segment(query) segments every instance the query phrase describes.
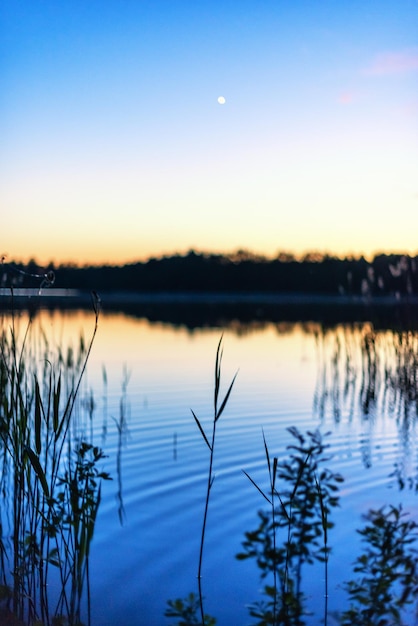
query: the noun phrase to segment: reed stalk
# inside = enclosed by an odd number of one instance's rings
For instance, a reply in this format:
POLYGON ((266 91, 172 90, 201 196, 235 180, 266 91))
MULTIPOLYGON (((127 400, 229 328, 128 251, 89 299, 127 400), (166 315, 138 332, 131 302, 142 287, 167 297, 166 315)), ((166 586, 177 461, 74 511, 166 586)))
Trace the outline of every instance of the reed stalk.
MULTIPOLYGON (((278 617, 277 614, 277 605, 278 587, 277 583, 278 571, 278 566, 276 538, 276 522, 275 499, 276 495, 282 505, 281 498, 275 488, 275 484, 277 472, 277 467, 278 461, 277 457, 273 457, 273 466, 272 468, 269 451, 265 437, 264 430, 263 432, 263 438, 269 477, 269 497, 244 469, 243 472, 260 493, 266 500, 270 504, 271 510, 273 546, 272 564, 273 576, 273 609, 272 622, 273 626, 276 626, 278 617)), ((282 581, 282 595, 284 595, 284 581, 282 581)))
POLYGON ((29 625, 40 621, 45 626, 50 624, 59 616, 67 615, 70 623, 79 623, 82 595, 86 590, 88 622, 90 621, 89 554, 101 495, 100 480, 110 478, 105 472, 100 472, 97 466, 104 455, 100 449, 81 439, 76 423, 80 406, 78 402, 81 385, 98 327, 99 311, 99 300, 96 296, 93 301, 95 316, 94 328, 88 345, 81 338, 78 358, 69 347, 66 361, 59 348, 58 357, 51 353, 47 338, 41 330, 40 338, 32 336, 33 320, 31 315, 20 341, 16 319, 13 313, 9 333, 3 330, 0 336, 0 377, 1 387, 0 442, 2 455, 1 494, 3 511, 9 511, 12 560, 12 588, 4 569, 1 576, 7 583, 3 590, 9 589, 14 617, 29 625), (51 579, 56 579, 57 575, 62 587, 55 609, 50 606, 48 590, 51 579))
POLYGON ((320 505, 321 515, 321 521, 323 533, 323 537, 324 547, 323 545, 324 559, 324 626, 327 626, 328 622, 328 600, 329 596, 328 591, 328 563, 329 559, 328 536, 328 512, 324 496, 322 492, 320 484, 316 476, 315 481, 320 505))
POLYGON ((221 368, 223 352, 222 345, 222 341, 223 337, 221 336, 217 347, 215 365, 214 404, 214 409, 211 435, 209 440, 201 423, 195 413, 191 410, 193 416, 204 440, 209 449, 209 463, 205 502, 201 534, 197 575, 198 583, 199 603, 202 626, 205 626, 205 618, 202 585, 202 571, 204 547, 205 540, 207 519, 211 492, 214 480, 213 465, 217 424, 226 406, 236 378, 237 374, 235 374, 225 395, 221 403, 219 398, 221 379, 221 368))

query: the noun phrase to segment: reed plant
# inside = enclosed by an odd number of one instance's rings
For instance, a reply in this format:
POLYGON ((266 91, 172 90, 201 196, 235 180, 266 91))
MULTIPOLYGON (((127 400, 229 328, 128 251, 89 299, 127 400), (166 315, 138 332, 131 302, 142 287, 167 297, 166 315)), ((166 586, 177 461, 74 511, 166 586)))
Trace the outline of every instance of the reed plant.
POLYGON ((235 374, 221 403, 219 398, 221 382, 221 367, 223 354, 222 341, 223 337, 221 336, 217 348, 215 362, 214 399, 214 405, 212 425, 212 431, 209 439, 202 425, 196 414, 192 410, 192 414, 203 438, 209 450, 209 463, 205 502, 202 525, 197 574, 198 584, 199 602, 202 626, 205 626, 206 621, 204 611, 202 585, 202 574, 203 556, 210 497, 215 475, 214 477, 213 466, 217 424, 224 411, 234 384, 237 374, 235 374))
MULTIPOLYGON (((339 505, 339 490, 343 477, 326 466, 330 458, 326 438, 330 433, 323 434, 318 430, 301 433, 295 426, 287 429, 293 439, 282 459, 272 455, 263 432, 264 452, 268 475, 267 488, 262 487, 244 469, 244 473, 269 505, 269 509, 259 511, 259 527, 246 533, 242 551, 237 556, 238 560, 255 559, 262 579, 271 578, 262 590, 266 599, 249 604, 249 614, 256 619, 255 626, 303 626, 309 618, 303 581, 306 567, 319 561, 324 566, 324 598, 322 623, 326 626, 329 620, 328 609, 329 585, 328 563, 331 552, 329 533, 334 524, 331 518, 332 510, 339 505)), ((376 626, 403 625, 402 616, 408 606, 418 598, 418 585, 415 542, 418 535, 416 522, 405 520, 401 507, 385 507, 377 511, 370 510, 365 517, 367 525, 358 531, 364 540, 364 550, 353 565, 355 577, 343 585, 349 596, 349 608, 332 615, 341 625, 376 626), (389 602, 390 597, 394 598, 393 606, 389 602)), ((201 579, 205 533, 211 491, 214 479, 213 468, 214 449, 217 422, 228 400, 235 378, 230 385, 223 401, 219 404, 219 395, 222 353, 222 337, 218 344, 215 366, 214 418, 210 438, 193 410, 193 417, 209 450, 209 469, 199 555, 198 574, 199 594, 190 593, 185 599, 169 600, 165 615, 176 620, 177 626, 214 625, 217 619, 204 613, 201 579)), ((371 385, 376 381, 376 355, 370 355, 377 343, 369 337, 364 340, 365 362, 371 364, 371 385)), ((341 354, 338 347, 333 364, 335 374, 341 354)), ((346 362, 346 372, 353 373, 353 361, 346 362)), ((367 377, 367 372, 363 372, 363 382, 367 377)))
MULTIPOLYGON (((272 522, 271 529, 272 547, 271 556, 273 576, 273 587, 265 587, 265 590, 268 595, 273 597, 272 606, 272 611, 269 616, 273 625, 277 624, 278 614, 277 616, 278 594, 278 564, 277 560, 276 533, 277 529, 276 518, 276 500, 277 498, 285 514, 286 512, 283 503, 275 487, 277 472, 278 457, 273 457, 273 465, 271 462, 268 446, 263 431, 263 437, 268 473, 269 483, 268 496, 264 491, 244 469, 243 472, 260 493, 270 505, 271 517, 272 522)), ((281 580, 282 598, 285 594, 286 578, 281 580)), ((242 558, 241 553, 237 558, 242 558)))
MULTIPOLYGON (((302 435, 296 427, 290 427, 289 432, 297 442, 288 446, 289 456, 281 461, 273 461, 273 468, 278 476, 272 476, 269 453, 265 441, 265 446, 271 493, 270 498, 251 477, 251 481, 270 504, 270 510, 258 512, 260 522, 257 529, 245 533, 244 550, 236 555, 239 560, 254 558, 260 570, 262 579, 272 574, 273 585, 264 585, 265 600, 253 603, 249 607, 250 615, 258 619, 257 626, 270 625, 299 626, 304 625, 305 599, 302 587, 302 573, 305 565, 321 560, 325 565, 325 595, 327 595, 327 568, 329 551, 328 530, 334 525, 330 520, 331 510, 339 504, 338 489, 343 477, 323 466, 328 459, 326 452, 328 445, 323 442, 323 437, 319 430, 302 435), (274 495, 279 504, 275 508, 274 495)), ((325 622, 327 619, 327 605, 325 605, 325 622)))
MULTIPOLYGON (((52 350, 45 333, 33 335, 33 316, 20 337, 16 316, 12 314, 9 328, 3 328, 0 338, 0 387, 1 507, 8 521, 11 543, 2 538, 1 561, 3 586, 2 590, 12 614, 24 624, 52 624, 60 616, 70 624, 80 624, 83 593, 86 594, 87 618, 90 623, 89 553, 101 496, 101 481, 110 477, 98 468, 104 454, 90 439, 81 420, 80 388, 97 330, 99 317, 99 299, 94 297, 94 329, 87 345, 81 336, 77 353, 70 346, 65 354, 62 349, 52 350), (11 567, 12 577, 7 576, 6 567, 11 567)), ((94 408, 91 401, 87 414, 94 408)))
MULTIPOLYGON (((240 559, 255 558, 263 578, 272 574, 273 584, 264 586, 266 600, 249 605, 251 616, 257 618, 256 626, 303 626, 307 617, 302 590, 302 566, 318 560, 324 563, 325 578, 324 587, 324 615, 321 621, 325 626, 328 622, 328 562, 330 551, 327 532, 334 526, 329 518, 332 510, 339 502, 338 490, 343 477, 324 468, 323 463, 329 458, 323 455, 326 447, 319 432, 308 432, 305 437, 294 427, 289 429, 298 444, 289 446, 290 453, 287 459, 270 461, 270 454, 263 434, 270 489, 264 490, 248 473, 244 472, 271 507, 259 513, 261 523, 255 531, 245 533, 244 551, 236 556, 240 559), (275 467, 278 474, 274 480, 272 471, 275 467), (277 511, 273 504, 277 500, 277 511)), ((404 626, 418 622, 418 576, 418 524, 403 511, 402 506, 387 505, 377 509, 370 509, 364 517, 365 525, 357 531, 362 538, 362 551, 353 563, 354 577, 342 585, 348 595, 348 609, 333 612, 334 623, 345 626, 404 626)))
POLYGON ((198 600, 193 592, 184 599, 169 600, 167 609, 165 613, 166 617, 176 617, 180 618, 179 626, 184 625, 200 624, 204 626, 212 626, 217 620, 204 613, 204 600, 202 586, 202 571, 205 539, 210 497, 215 477, 213 467, 217 424, 226 407, 238 372, 236 372, 222 400, 220 400, 221 380, 221 369, 223 353, 222 341, 224 336, 221 336, 217 346, 215 361, 213 415, 210 435, 208 436, 201 422, 193 410, 191 410, 194 419, 198 427, 203 439, 209 450, 209 461, 203 517, 199 551, 197 576, 198 584, 198 600), (200 619, 196 616, 200 612, 200 619))

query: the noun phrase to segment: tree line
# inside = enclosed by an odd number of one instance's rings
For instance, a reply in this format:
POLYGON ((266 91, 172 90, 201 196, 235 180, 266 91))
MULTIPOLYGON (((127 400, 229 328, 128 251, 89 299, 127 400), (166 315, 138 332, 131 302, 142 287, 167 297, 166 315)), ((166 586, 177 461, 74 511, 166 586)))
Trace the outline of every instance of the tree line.
POLYGON ((75 289, 83 291, 153 293, 159 292, 276 293, 310 293, 319 295, 404 296, 418 294, 418 257, 396 254, 379 254, 369 261, 364 258, 340 258, 327 255, 310 254, 299 260, 288 254, 280 254, 273 260, 243 252, 227 255, 198 253, 191 251, 184 255, 176 254, 123 265, 83 266, 67 265, 39 267, 34 260, 26 264, 3 262, 1 287, 34 287, 42 284, 65 289, 75 289))

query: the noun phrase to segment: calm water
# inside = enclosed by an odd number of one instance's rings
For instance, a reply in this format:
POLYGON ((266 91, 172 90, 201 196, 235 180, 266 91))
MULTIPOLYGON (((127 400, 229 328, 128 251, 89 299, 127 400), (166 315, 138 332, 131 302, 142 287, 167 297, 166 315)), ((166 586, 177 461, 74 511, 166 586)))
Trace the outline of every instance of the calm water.
MULTIPOLYGON (((328 465, 346 477, 341 490, 341 507, 333 514, 336 525, 329 538, 333 550, 330 560, 330 612, 344 608, 345 595, 340 584, 351 576, 351 565, 360 544, 355 531, 361 524, 361 514, 387 503, 400 504, 418 518, 417 498, 411 490, 400 491, 392 472, 396 466, 412 477, 416 475, 415 408, 407 414, 401 399, 382 385, 376 387, 374 400, 368 399, 374 387, 362 373, 361 341, 368 329, 367 325, 341 326, 324 332, 319 324, 292 323, 233 326, 224 329, 222 376, 225 390, 236 371, 240 370, 227 407, 218 424, 215 458, 216 477, 211 497, 203 569, 203 585, 207 612, 217 617, 219 626, 244 625, 252 622, 245 605, 259 599, 260 581, 256 563, 236 560, 245 532, 258 526, 257 512, 266 503, 244 475, 243 469, 267 489, 267 475, 262 430, 273 455, 283 458, 291 438, 286 428, 296 426, 302 431, 318 428, 330 432, 332 459, 328 465)), ((102 314, 82 393, 94 395, 96 405, 93 424, 95 442, 109 455, 103 466, 115 479, 103 484, 103 495, 91 556, 92 626, 113 626, 118 623, 144 626, 170 624, 164 613, 167 601, 197 590, 198 554, 209 454, 190 412, 192 408, 208 431, 212 418, 214 357, 221 332, 220 328, 187 329, 116 314, 102 314), (121 436, 117 424, 123 411, 126 426, 121 436), (107 386, 102 377, 106 369, 107 386)), ((95 320, 90 312, 41 313, 37 320, 54 343, 77 341, 81 331, 88 338, 95 320)), ((324 591, 322 567, 316 566, 306 572, 305 585, 314 624, 320 623, 324 591)), ((393 361, 389 330, 378 335, 379 370, 393 361)))

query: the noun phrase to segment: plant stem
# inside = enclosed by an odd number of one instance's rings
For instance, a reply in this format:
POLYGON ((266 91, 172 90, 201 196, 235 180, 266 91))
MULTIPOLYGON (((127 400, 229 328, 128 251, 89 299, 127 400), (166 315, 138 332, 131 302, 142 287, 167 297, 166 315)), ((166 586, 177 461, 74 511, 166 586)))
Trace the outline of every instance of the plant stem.
POLYGON ((212 426, 212 432, 211 441, 210 443, 199 420, 192 410, 193 416, 206 443, 210 451, 210 455, 206 494, 205 504, 202 527, 199 554, 198 572, 197 574, 198 582, 199 602, 202 626, 205 626, 205 619, 203 603, 202 580, 202 569, 204 545, 207 519, 211 489, 214 481, 213 466, 215 438, 216 436, 216 424, 224 410, 230 395, 237 373, 234 376, 226 394, 221 404, 218 409, 218 404, 221 375, 222 350, 221 348, 222 342, 222 335, 217 346, 215 369, 214 406, 214 414, 212 426))
POLYGON ((214 448, 216 429, 216 421, 214 420, 213 424, 211 446, 209 467, 207 485, 206 496, 200 544, 199 556, 198 573, 197 575, 198 581, 199 601, 201 614, 202 626, 204 626, 205 622, 204 614, 201 575, 203 559, 203 554, 207 519, 209 504, 210 494, 214 479, 213 474, 213 466, 214 448))

